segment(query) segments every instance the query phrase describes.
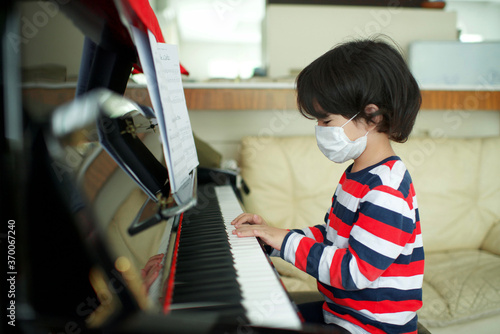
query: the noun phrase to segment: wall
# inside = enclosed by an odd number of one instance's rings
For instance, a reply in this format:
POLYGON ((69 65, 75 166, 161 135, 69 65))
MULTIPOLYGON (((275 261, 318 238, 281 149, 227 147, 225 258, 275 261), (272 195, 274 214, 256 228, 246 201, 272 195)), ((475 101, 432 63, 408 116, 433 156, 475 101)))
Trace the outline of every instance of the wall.
MULTIPOLYGON (((376 33, 384 33, 396 40, 404 52, 408 51, 410 43, 415 40, 457 40, 458 36, 456 26, 457 17, 455 12, 409 8, 381 7, 362 7, 303 5, 268 5, 264 33, 265 52, 268 75, 272 78, 286 77, 293 78, 290 73, 300 69, 329 49, 335 44, 354 37, 366 37, 376 33)), ((225 159, 237 159, 239 154, 239 142, 242 137, 248 135, 259 135, 265 145, 266 136, 314 135, 314 122, 306 119, 294 110, 267 110, 265 111, 240 111, 236 112, 214 111, 191 111, 190 115, 193 129, 200 138, 205 140, 222 153, 225 159)), ((469 111, 425 110, 420 113, 413 132, 413 136, 464 137, 500 135, 500 113, 487 111, 469 111)))
POLYGON ((386 34, 397 42, 406 53, 409 43, 416 40, 457 40, 456 19, 456 13, 437 10, 390 7, 338 6, 306 5, 268 5, 267 12, 265 35, 266 62, 270 77, 289 76, 290 72, 302 68, 340 42, 354 38, 368 37, 378 33, 386 34))
MULTIPOLYGON (((268 74, 271 78, 288 78, 293 80, 294 73, 302 68, 336 44, 347 39, 366 37, 376 33, 384 33, 394 39, 406 54, 411 42, 417 40, 440 40, 455 41, 458 37, 456 12, 413 8, 328 6, 314 5, 268 5, 263 38, 268 74)), ((259 135, 265 145, 266 136, 314 135, 314 122, 306 119, 294 110, 267 110, 265 111, 241 111, 235 112, 213 111, 190 111, 193 129, 198 136, 208 142, 223 154, 225 159, 237 159, 239 152, 239 141, 243 135, 259 135)), ((474 111, 423 110, 419 114, 412 136, 458 137, 492 136, 500 134, 500 112, 474 111)))
POLYGON ((494 0, 484 1, 480 0, 447 0, 445 8, 446 11, 453 11, 457 12, 457 26, 461 34, 461 40, 471 40, 471 36, 476 41, 496 41, 500 40, 500 0, 494 0))
POLYGON ((198 42, 183 41, 179 48, 179 55, 181 62, 190 72, 189 80, 193 80, 202 81, 211 78, 226 78, 230 79, 238 77, 242 77, 247 78, 252 76, 252 69, 260 66, 260 44, 244 43, 198 42))

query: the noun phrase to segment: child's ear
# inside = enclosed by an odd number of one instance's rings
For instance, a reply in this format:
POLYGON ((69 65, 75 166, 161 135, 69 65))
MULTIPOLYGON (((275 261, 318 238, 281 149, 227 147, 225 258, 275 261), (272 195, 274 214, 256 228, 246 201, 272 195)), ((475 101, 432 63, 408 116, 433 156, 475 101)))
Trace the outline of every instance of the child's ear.
POLYGON ((369 104, 365 107, 364 111, 367 116, 369 116, 369 118, 368 118, 370 123, 378 124, 382 119, 383 117, 382 115, 378 113, 379 109, 377 105, 373 104, 369 104))
POLYGON ((365 114, 369 115, 375 113, 379 110, 378 106, 374 104, 368 104, 365 108, 364 110, 365 114))

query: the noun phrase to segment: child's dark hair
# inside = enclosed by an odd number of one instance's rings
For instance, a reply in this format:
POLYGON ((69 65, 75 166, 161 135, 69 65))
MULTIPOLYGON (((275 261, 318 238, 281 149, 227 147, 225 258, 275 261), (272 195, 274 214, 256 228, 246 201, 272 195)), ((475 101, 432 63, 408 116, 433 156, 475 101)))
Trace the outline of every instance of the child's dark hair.
POLYGON ((349 119, 359 112, 356 118, 361 117, 365 118, 367 122, 373 122, 373 116, 382 115, 382 120, 378 123, 377 132, 388 133, 389 139, 399 142, 406 142, 415 122, 416 116, 421 104, 421 94, 417 83, 401 55, 395 48, 380 40, 368 39, 343 43, 330 50, 302 70, 296 79, 298 109, 307 118, 323 118, 329 114, 339 114, 349 119), (363 111, 368 104, 374 104, 380 109, 376 112, 368 115, 363 111))

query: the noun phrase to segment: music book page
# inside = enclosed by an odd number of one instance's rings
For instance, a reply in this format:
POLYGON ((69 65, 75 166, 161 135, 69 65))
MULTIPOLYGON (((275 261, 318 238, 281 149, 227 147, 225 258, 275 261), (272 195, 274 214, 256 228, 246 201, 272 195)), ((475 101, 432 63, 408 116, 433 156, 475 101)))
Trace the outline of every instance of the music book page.
POLYGON ((172 192, 176 192, 189 178, 189 173, 199 164, 184 94, 180 70, 177 46, 172 44, 158 43, 154 35, 149 30, 147 34, 132 26, 135 43, 143 71, 146 76, 148 90, 158 122, 159 129, 163 144, 163 148, 172 192))

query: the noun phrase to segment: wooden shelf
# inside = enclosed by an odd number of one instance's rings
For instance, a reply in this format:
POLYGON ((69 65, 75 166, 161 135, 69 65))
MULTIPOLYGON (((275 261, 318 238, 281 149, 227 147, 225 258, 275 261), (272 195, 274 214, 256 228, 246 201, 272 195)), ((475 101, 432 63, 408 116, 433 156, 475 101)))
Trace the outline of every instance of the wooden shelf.
MULTIPOLYGON (((297 4, 312 5, 333 5, 356 6, 390 6, 387 2, 383 2, 376 0, 267 0, 267 4, 283 4, 288 5, 292 4, 297 5, 297 4)), ((394 4, 394 6, 403 7, 421 7, 421 3, 426 2, 422 0, 401 0, 394 4)))
MULTIPOLYGON (((268 88, 248 87, 240 88, 200 87, 198 88, 185 88, 186 103, 189 111, 202 110, 235 111, 242 110, 296 110, 295 91, 291 88, 268 88)), ((476 90, 462 90, 458 91, 442 90, 423 90, 422 95, 422 109, 429 110, 490 110, 500 111, 500 91, 476 90)), ((28 87, 23 89, 23 100, 26 106, 34 105, 43 106, 47 108, 55 107, 69 101, 74 98, 74 88, 56 88, 28 87)), ((152 106, 146 87, 131 87, 126 90, 125 96, 141 104, 152 106)))
POLYGON ((488 91, 486 90, 482 91, 478 90, 456 91, 434 90, 429 90, 425 91, 422 91, 422 104, 421 109, 454 110, 491 110, 500 111, 500 91, 488 91))
MULTIPOLYGON (((235 89, 225 88, 211 89, 204 88, 200 89, 185 89, 186 102, 189 110, 271 110, 296 109, 296 97, 294 89, 235 89)), ((422 91, 422 105, 421 109, 438 110, 500 110, 500 91, 422 91)))

